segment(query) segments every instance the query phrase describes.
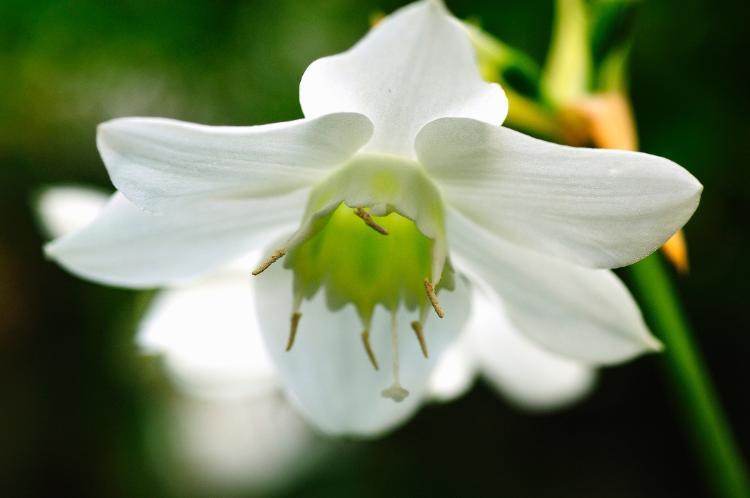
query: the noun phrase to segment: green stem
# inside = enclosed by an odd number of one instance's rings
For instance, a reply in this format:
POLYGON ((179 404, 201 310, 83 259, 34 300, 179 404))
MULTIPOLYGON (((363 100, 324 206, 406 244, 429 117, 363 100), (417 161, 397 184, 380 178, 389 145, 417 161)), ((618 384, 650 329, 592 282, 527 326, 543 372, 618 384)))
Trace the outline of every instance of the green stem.
POLYGON ((654 254, 629 268, 634 286, 642 299, 641 305, 654 331, 665 344, 664 356, 694 435, 700 455, 719 496, 726 498, 750 498, 750 485, 745 465, 732 436, 730 428, 683 313, 670 277, 659 254, 654 254))

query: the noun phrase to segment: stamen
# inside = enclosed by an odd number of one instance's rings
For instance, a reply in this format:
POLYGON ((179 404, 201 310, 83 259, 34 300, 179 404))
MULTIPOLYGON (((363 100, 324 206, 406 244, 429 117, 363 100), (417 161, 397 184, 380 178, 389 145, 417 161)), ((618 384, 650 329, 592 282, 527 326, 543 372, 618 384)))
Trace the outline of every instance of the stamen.
POLYGON ((361 207, 355 208, 355 214, 359 217, 364 221, 366 225, 370 227, 379 233, 383 235, 388 235, 388 230, 374 221, 371 215, 361 207))
POLYGON ((395 311, 392 315, 391 325, 392 327, 391 333, 392 347, 393 384, 381 392, 381 396, 392 399, 397 402, 403 401, 408 396, 409 392, 400 385, 398 334, 396 316, 395 311))
POLYGON ((379 366, 373 350, 369 341, 369 331, 370 330, 366 329, 362 332, 361 336, 365 350, 371 363, 375 370, 379 370, 379 366))
POLYGON ((291 314, 291 321, 290 332, 286 348, 286 351, 290 351, 293 347, 297 332, 299 322, 302 316, 301 312, 296 311, 291 314))
POLYGON ((424 357, 427 358, 429 357, 428 349, 424 334, 422 323, 418 321, 412 321, 411 325, 416 335, 420 345, 420 347, 424 357))
POLYGON ((274 263, 281 258, 286 254, 286 250, 283 248, 277 250, 270 256, 259 265, 252 273, 253 276, 256 276, 264 271, 274 263))
POLYGON ((445 313, 439 302, 433 286, 431 282, 426 278, 424 280, 424 285, 427 296, 431 304, 439 318, 443 318, 445 315, 445 313))

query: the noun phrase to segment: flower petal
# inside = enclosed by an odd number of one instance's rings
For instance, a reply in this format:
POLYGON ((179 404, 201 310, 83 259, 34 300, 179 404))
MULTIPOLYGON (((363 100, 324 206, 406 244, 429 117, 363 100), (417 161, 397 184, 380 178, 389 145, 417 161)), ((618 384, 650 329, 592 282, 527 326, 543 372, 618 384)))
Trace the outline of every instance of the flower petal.
POLYGON ((281 488, 287 487, 321 462, 326 444, 318 438, 293 409, 278 393, 248 399, 213 401, 209 402, 182 397, 168 398, 162 410, 156 410, 153 420, 159 424, 149 432, 153 437, 147 446, 156 471, 163 473, 177 496, 266 496, 281 488))
POLYGON ((497 128, 472 119, 448 118, 429 123, 419 134, 416 145, 419 158, 442 189, 447 201, 475 222, 511 241, 585 266, 612 268, 630 264, 650 254, 687 222, 697 207, 703 186, 684 169, 669 160, 643 153, 568 147, 541 141, 506 128, 497 128))
POLYGON ((284 196, 253 199, 238 199, 187 206, 173 213, 158 215, 145 212, 137 208, 120 193, 114 195, 98 218, 82 230, 56 240, 45 247, 45 253, 74 274, 102 283, 126 287, 158 287, 201 274, 265 244, 280 233, 294 229, 301 218, 309 190, 300 190, 284 196))
POLYGON ((197 199, 224 197, 252 197, 277 195, 308 186, 336 166, 344 162, 369 140, 373 126, 365 116, 352 113, 342 113, 267 125, 243 127, 208 126, 160 118, 127 118, 117 119, 98 125, 97 145, 114 185, 130 200, 143 209, 158 211, 171 206, 183 206, 197 199))
POLYGON ((311 423, 326 433, 374 436, 394 427, 413 414, 426 394, 429 377, 443 351, 458 334, 469 312, 468 293, 463 282, 457 279, 456 291, 438 294, 447 313, 443 320, 431 315, 424 325, 431 358, 424 359, 409 324, 416 317, 402 308, 397 314, 399 338, 401 383, 411 393, 404 401, 397 403, 381 396, 381 391, 392 383, 390 314, 380 307, 376 309, 370 329, 370 341, 381 370, 375 371, 369 362, 360 337, 363 327, 353 307, 349 305, 335 312, 327 309, 324 292, 319 292, 312 300, 303 302, 301 309, 302 316, 294 345, 290 352, 285 351, 292 308, 292 272, 277 264, 258 277, 256 297, 261 329, 269 351, 277 366, 283 383, 291 399, 296 402, 311 423))
POLYGON ((517 330, 505 315, 502 303, 496 294, 484 284, 474 284, 472 296, 472 316, 467 327, 467 333, 482 374, 492 383, 497 390, 515 404, 529 410, 549 410, 559 408, 578 400, 590 392, 594 384, 595 372, 592 368, 580 362, 544 350, 517 330))
POLYGON ((375 127, 374 136, 367 146, 367 150, 413 156, 414 137, 423 125, 439 117, 450 116, 472 117, 495 125, 501 124, 507 113, 507 100, 499 85, 484 82, 480 76, 474 53, 464 27, 448 13, 441 1, 424 0, 407 6, 384 19, 351 49, 343 53, 317 60, 307 68, 300 85, 300 101, 305 116, 312 117, 339 111, 361 112, 371 119, 375 127))
POLYGON ((136 341, 144 353, 163 355, 169 376, 185 393, 202 398, 238 398, 265 394, 278 387, 277 374, 265 349, 257 321, 252 286, 246 273, 212 275, 193 284, 162 291, 155 297, 141 323, 136 341))
POLYGON ((47 187, 36 197, 36 209, 40 224, 47 235, 53 238, 70 233, 83 227, 93 221, 106 204, 109 197, 107 193, 96 189, 76 186, 47 187))
POLYGON ((460 337, 450 345, 441 357, 429 380, 429 397, 435 401, 446 402, 461 396, 471 388, 477 372, 478 364, 473 350, 472 337, 463 331, 460 337))
POLYGON ((662 346, 649 332, 635 302, 624 285, 612 272, 581 267, 516 246, 493 235, 451 208, 447 217, 448 234, 456 267, 473 281, 486 281, 502 298, 508 315, 517 328, 531 340, 551 351, 589 364, 610 364, 624 361, 644 352, 659 350, 662 346))

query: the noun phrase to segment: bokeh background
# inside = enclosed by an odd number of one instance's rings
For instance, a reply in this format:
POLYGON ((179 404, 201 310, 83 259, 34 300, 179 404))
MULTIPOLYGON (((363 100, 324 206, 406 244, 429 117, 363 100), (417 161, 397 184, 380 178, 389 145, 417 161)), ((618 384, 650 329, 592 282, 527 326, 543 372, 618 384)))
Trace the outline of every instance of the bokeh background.
MULTIPOLYGON (((195 496, 352 497, 386 496, 631 497, 711 496, 694 455, 692 442, 659 356, 647 356, 621 367, 605 369, 592 397, 555 414, 529 414, 511 407, 482 381, 455 403, 429 405, 406 425, 381 440, 324 442, 304 470, 296 469, 274 484, 229 489, 206 481, 167 450, 164 436, 174 421, 172 410, 182 402, 153 358, 142 358, 133 343, 135 324, 151 296, 85 283, 42 258, 43 240, 30 202, 40 187, 64 183, 110 187, 94 143, 96 123, 121 115, 157 115, 213 124, 255 124, 299 118, 298 79, 312 59, 346 49, 368 29, 371 13, 392 10, 404 2, 385 0, 130 1, 68 0, 1 0, 0 5, 0 496, 156 497, 195 496)), ((701 207, 686 229, 692 264, 690 275, 676 279, 685 307, 745 457, 750 446, 748 287, 750 273, 748 250, 750 107, 747 73, 748 13, 743 4, 702 0, 640 1, 633 24, 631 90, 643 150, 671 158, 687 168, 706 185, 701 207)), ((554 4, 549 0, 447 0, 458 16, 479 18, 487 30, 542 62, 549 42, 554 4)))

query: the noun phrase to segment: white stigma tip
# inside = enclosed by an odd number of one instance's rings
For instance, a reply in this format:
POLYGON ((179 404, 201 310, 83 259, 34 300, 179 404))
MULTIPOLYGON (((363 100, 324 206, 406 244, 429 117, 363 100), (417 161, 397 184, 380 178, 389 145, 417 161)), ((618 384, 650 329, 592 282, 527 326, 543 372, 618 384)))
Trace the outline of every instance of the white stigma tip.
POLYGON ((397 402, 401 402, 409 395, 409 391, 404 388, 398 384, 394 384, 381 392, 381 394, 383 397, 391 399, 397 402))

